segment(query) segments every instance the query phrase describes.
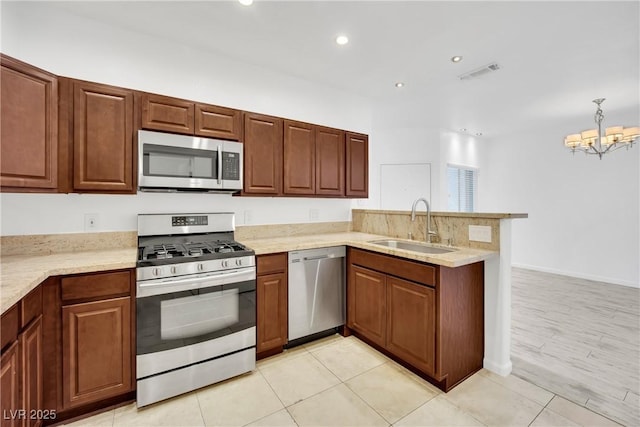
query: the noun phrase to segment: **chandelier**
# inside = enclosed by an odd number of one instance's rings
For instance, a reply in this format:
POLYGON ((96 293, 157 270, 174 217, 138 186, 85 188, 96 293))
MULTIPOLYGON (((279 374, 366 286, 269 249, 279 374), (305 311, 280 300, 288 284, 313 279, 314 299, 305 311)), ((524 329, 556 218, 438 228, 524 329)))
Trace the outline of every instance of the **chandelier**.
POLYGON ((616 150, 623 147, 627 148, 632 147, 635 141, 640 135, 640 127, 634 127, 626 128, 619 126, 606 128, 605 134, 602 133, 602 128, 601 124, 604 118, 600 103, 605 102, 605 98, 599 98, 591 101, 598 105, 594 118, 597 128, 566 136, 563 144, 574 152, 581 151, 587 154, 597 154, 601 160, 605 153, 616 150))

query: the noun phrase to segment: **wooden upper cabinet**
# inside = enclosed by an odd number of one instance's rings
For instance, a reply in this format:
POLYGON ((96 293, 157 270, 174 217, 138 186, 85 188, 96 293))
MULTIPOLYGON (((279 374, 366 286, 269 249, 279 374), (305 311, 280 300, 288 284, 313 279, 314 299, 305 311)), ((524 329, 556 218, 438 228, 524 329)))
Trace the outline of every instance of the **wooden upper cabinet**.
POLYGON ((346 135, 346 197, 368 198, 368 136, 365 135, 347 132, 346 135))
POLYGON ((46 191, 55 191, 57 187, 58 120, 57 116, 58 92, 56 76, 5 55, 0 55, 1 71, 0 80, 1 84, 0 97, 0 163, 0 184, 6 192, 10 186, 16 191, 31 191, 28 189, 40 189, 46 191))
POLYGON ((320 127, 316 127, 315 154, 316 194, 330 196, 345 196, 345 133, 340 130, 320 127))
POLYGON ((244 119, 244 188, 243 193, 250 194, 259 194, 282 195, 283 149, 283 119, 251 113, 246 113, 244 119))
POLYGON ((158 95, 144 93, 141 97, 142 115, 141 113, 142 128, 170 132, 194 135, 194 122, 195 103, 185 100, 158 95))
POLYGON ((73 189, 77 191, 114 192, 135 192, 134 179, 134 95, 132 91, 121 88, 88 82, 77 81, 73 82, 73 189))
POLYGON ((200 136, 233 140, 238 141, 242 139, 242 128, 241 111, 223 107, 203 104, 195 104, 195 134, 200 136))
POLYGON ((313 125, 285 120, 284 123, 284 193, 296 195, 315 195, 315 128, 313 125))
POLYGON ((219 138, 240 141, 242 137, 242 120, 241 111, 229 108, 199 103, 187 100, 146 93, 142 93, 141 98, 142 111, 141 116, 142 128, 147 129, 214 138, 219 138))

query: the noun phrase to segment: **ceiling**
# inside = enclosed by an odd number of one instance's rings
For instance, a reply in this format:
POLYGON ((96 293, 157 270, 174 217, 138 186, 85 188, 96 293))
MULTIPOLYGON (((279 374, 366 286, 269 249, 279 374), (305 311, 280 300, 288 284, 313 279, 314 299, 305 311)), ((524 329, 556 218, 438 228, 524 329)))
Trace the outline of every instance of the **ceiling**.
POLYGON ((590 100, 600 97, 608 98, 603 105, 607 119, 618 113, 634 118, 639 115, 640 67, 640 2, 588 1, 553 2, 419 1, 291 1, 283 2, 256 0, 249 8, 231 0, 197 2, 171 1, 149 2, 62 2, 55 5, 76 14, 135 31, 172 40, 367 97, 374 103, 377 118, 392 120, 400 126, 419 126, 432 125, 457 131, 465 127, 470 133, 481 132, 488 137, 534 129, 548 122, 583 117, 588 128, 595 108, 590 100), (501 69, 476 79, 460 80, 457 76, 495 61, 501 69), (341 33, 348 34, 351 43, 338 47, 334 38, 341 33), (459 64, 449 61, 454 54, 464 56, 459 64), (402 89, 394 86, 399 80, 406 84, 402 89))

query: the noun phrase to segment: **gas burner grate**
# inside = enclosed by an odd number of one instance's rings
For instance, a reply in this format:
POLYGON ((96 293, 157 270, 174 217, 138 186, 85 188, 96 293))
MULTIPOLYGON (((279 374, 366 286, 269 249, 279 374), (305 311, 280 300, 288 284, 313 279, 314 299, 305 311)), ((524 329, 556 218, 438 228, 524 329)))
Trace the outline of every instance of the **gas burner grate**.
POLYGON ((209 254, 213 253, 213 249, 205 243, 201 243, 195 242, 193 243, 185 243, 184 245, 186 252, 186 256, 200 256, 205 254, 209 254))
POLYGON ((163 244, 161 245, 153 245, 150 249, 150 253, 147 254, 147 259, 161 259, 172 258, 175 256, 179 256, 183 253, 173 244, 163 244))

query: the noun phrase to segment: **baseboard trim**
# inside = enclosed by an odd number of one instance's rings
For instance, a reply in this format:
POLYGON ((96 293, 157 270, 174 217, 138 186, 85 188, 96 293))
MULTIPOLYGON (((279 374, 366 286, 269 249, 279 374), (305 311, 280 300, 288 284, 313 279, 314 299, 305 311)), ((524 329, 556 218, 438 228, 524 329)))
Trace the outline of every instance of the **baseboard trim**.
POLYGON ((499 364, 485 358, 483 361, 483 368, 488 370, 501 376, 508 376, 512 371, 512 362, 510 361, 504 364, 499 364))
POLYGON ((609 284, 617 285, 634 288, 640 288, 640 283, 635 283, 631 281, 621 280, 605 277, 581 274, 579 273, 536 266, 526 264, 512 263, 512 268, 521 268, 541 272, 561 275, 571 277, 589 280, 609 284))

